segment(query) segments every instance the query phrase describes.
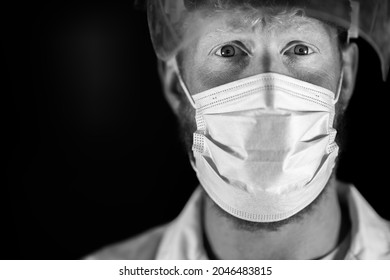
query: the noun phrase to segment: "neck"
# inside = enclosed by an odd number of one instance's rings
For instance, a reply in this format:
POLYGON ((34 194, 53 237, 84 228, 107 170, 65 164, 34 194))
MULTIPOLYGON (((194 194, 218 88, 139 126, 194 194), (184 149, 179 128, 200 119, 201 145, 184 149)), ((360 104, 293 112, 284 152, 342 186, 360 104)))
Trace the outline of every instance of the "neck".
POLYGON ((248 230, 243 227, 239 227, 232 217, 225 215, 221 215, 220 210, 207 195, 205 195, 204 206, 204 214, 205 236, 209 244, 211 249, 217 258, 224 259, 314 259, 322 257, 335 248, 338 244, 343 234, 341 234, 341 211, 337 195, 335 179, 333 177, 328 183, 325 192, 314 207, 299 219, 292 219, 291 222, 284 224, 276 230, 272 230, 260 226, 255 230, 248 230))

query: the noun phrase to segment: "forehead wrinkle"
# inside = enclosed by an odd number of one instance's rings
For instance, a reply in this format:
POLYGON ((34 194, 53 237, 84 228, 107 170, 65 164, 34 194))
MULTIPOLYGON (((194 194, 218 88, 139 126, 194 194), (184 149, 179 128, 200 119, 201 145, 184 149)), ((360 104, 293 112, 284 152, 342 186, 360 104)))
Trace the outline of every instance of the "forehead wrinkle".
POLYGON ((276 29, 282 31, 293 28, 299 30, 304 29, 308 27, 313 29, 313 25, 317 20, 306 16, 303 10, 297 8, 291 10, 269 11, 261 9, 241 10, 235 10, 228 13, 224 13, 225 21, 226 25, 222 28, 215 30, 218 32, 228 32, 237 33, 246 31, 252 33, 256 31, 272 31, 276 29))
POLYGON ((214 21, 213 19, 217 20, 216 23, 222 21, 226 24, 222 25, 217 23, 215 29, 208 27, 204 35, 208 33, 215 32, 215 35, 225 32, 236 33, 244 32, 251 33, 265 31, 272 31, 276 29, 281 32, 291 28, 300 29, 307 24, 313 24, 312 20, 314 19, 305 15, 305 12, 302 8, 294 7, 276 6, 278 7, 250 7, 226 9, 217 9, 212 11, 208 10, 197 10, 188 17, 186 27, 193 26, 186 31, 186 35, 191 36, 196 33, 200 34, 204 21, 214 21))

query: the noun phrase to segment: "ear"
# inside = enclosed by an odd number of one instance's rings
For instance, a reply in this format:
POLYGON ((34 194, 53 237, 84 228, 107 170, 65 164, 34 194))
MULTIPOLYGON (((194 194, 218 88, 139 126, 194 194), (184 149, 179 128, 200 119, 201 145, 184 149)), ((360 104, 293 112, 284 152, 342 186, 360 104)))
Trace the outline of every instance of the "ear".
POLYGON ((161 81, 165 98, 168 103, 175 114, 178 115, 180 105, 181 101, 180 97, 180 93, 177 88, 178 84, 178 78, 174 68, 172 64, 165 62, 161 60, 158 60, 158 71, 161 81))
POLYGON ((358 47, 355 43, 351 43, 342 50, 343 68, 343 73, 344 73, 343 77, 340 100, 341 98, 343 103, 347 106, 353 94, 355 85, 358 67, 359 52, 358 47))

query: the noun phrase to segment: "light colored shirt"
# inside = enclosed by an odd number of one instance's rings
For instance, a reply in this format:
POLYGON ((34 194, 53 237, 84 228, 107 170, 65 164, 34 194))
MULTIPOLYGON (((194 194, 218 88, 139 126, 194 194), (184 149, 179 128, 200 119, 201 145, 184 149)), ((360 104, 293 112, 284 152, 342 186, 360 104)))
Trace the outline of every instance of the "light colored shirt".
MULTIPOLYGON (((194 192, 179 216, 170 223, 153 229, 136 237, 106 247, 86 257, 86 259, 166 259, 180 260, 183 259, 200 260, 204 260, 208 259, 206 251, 204 247, 202 227, 201 210, 202 191, 199 186, 194 192)), ((340 200, 348 205, 349 214, 351 223, 351 230, 347 240, 341 243, 349 246, 345 255, 345 259, 351 260, 362 259, 390 259, 390 223, 380 217, 362 196, 355 187, 350 185, 340 184, 340 200)), ((322 259, 333 259, 341 245, 322 259)))

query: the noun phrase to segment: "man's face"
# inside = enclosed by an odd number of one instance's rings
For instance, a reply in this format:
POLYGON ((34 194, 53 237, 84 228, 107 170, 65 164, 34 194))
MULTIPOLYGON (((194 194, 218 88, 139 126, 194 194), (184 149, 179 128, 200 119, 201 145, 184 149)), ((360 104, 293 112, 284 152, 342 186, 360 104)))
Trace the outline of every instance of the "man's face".
MULTIPOLYGON (((289 10, 267 9, 226 10, 215 12, 205 12, 199 11, 192 13, 185 25, 192 27, 189 36, 193 36, 193 40, 189 40, 178 57, 181 72, 187 87, 192 95, 217 86, 262 73, 271 72, 287 75, 328 89, 336 92, 340 79, 342 59, 339 47, 337 29, 315 19, 304 16, 302 10, 289 10)), ((195 111, 191 106, 184 94, 182 94, 178 113, 182 136, 187 149, 190 153, 192 145, 192 133, 196 130, 195 117, 195 111)), ((335 108, 344 107, 341 99, 335 108)))
MULTIPOLYGON (((182 76, 189 91, 193 95, 224 84, 255 75, 269 72, 282 74, 320 86, 336 93, 340 81, 342 62, 342 56, 340 51, 337 30, 330 26, 318 20, 304 16, 300 10, 276 12, 275 8, 271 13, 264 9, 250 10, 228 10, 205 14, 201 12, 195 13, 186 24, 192 25, 197 35, 193 40, 188 40, 183 51, 177 56, 182 76)), ((192 134, 196 129, 194 114, 196 113, 182 94, 179 110, 179 120, 187 149, 191 152, 192 140, 192 134)), ((270 228, 272 230, 301 217, 310 210, 315 203, 287 221, 275 222, 270 228)), ((245 224, 240 221, 238 226, 250 229, 260 227, 249 222, 245 224)))
POLYGON ((248 9, 246 10, 226 10, 205 14, 200 11, 194 13, 187 24, 195 26, 198 32, 198 36, 187 44, 182 56, 181 66, 183 70, 184 79, 191 94, 195 94, 214 87, 250 76, 268 72, 272 72, 286 75, 335 91, 340 77, 341 65, 337 34, 335 29, 315 19, 303 16, 298 10, 278 13, 273 10, 272 14, 265 9, 248 9))

